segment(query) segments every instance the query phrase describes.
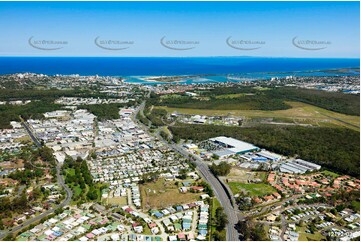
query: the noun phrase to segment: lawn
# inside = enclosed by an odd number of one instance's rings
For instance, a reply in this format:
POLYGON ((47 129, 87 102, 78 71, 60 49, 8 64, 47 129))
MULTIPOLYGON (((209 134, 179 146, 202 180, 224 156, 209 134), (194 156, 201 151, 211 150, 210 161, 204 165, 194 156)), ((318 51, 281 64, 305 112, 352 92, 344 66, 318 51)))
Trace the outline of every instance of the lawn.
POLYGON ((360 116, 355 116, 342 114, 300 102, 295 102, 287 101, 286 104, 292 106, 292 108, 284 110, 267 111, 259 110, 215 110, 199 109, 177 108, 173 108, 162 106, 157 107, 166 109, 168 113, 178 112, 183 114, 215 116, 227 116, 229 115, 243 117, 247 119, 272 118, 279 120, 285 119, 289 120, 293 120, 294 123, 301 124, 309 124, 317 126, 340 126, 347 127, 351 129, 359 131, 360 129, 360 116))
POLYGON ((70 176, 75 176, 75 169, 71 168, 67 168, 69 169, 66 169, 65 173, 66 171, 66 174, 72 175, 70 176))
POLYGON ((176 184, 175 186, 175 181, 167 181, 164 179, 159 179, 155 182, 149 182, 145 184, 140 185, 141 197, 142 202, 142 206, 144 210, 153 209, 159 209, 174 205, 187 203, 192 202, 199 200, 202 193, 193 193, 189 192, 185 193, 180 193, 176 184))
POLYGON ((153 235, 151 232, 150 228, 148 226, 144 226, 144 230, 142 234, 147 235, 153 235))
POLYGON ((326 176, 331 176, 332 178, 336 178, 340 176, 340 175, 334 172, 328 170, 324 170, 323 172, 322 170, 322 174, 324 174, 326 176))
POLYGON ((75 198, 76 196, 80 196, 82 192, 82 188, 81 190, 80 185, 76 185, 78 186, 74 186, 73 189, 75 198))
POLYGON ((249 194, 249 196, 253 197, 258 196, 263 196, 271 194, 276 191, 273 187, 267 184, 262 183, 254 184, 248 184, 237 182, 229 182, 228 185, 234 195, 239 193, 242 191, 243 191, 249 194))

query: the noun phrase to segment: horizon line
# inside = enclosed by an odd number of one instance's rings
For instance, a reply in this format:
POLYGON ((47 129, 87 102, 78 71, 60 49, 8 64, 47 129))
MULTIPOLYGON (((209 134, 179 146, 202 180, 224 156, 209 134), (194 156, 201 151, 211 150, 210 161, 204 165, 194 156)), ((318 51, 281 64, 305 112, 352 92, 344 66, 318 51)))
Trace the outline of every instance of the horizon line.
POLYGON ((224 56, 221 55, 217 56, 0 56, 0 58, 24 58, 22 57, 31 58, 39 58, 37 57, 46 58, 274 58, 305 59, 360 59, 360 57, 291 57, 269 56, 224 56))

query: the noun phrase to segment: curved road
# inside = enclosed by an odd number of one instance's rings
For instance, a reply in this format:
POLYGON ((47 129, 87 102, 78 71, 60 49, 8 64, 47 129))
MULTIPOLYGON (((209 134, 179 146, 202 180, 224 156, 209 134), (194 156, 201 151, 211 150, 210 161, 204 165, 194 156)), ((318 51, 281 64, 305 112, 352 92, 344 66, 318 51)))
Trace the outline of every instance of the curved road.
MULTIPOLYGON (((203 162, 200 158, 188 152, 175 144, 171 144, 165 141, 160 135, 156 134, 157 138, 163 141, 170 148, 183 156, 187 158, 192 157, 196 165, 197 169, 200 173, 204 180, 206 180, 211 186, 213 190, 215 195, 223 207, 228 219, 228 224, 226 225, 227 237, 227 241, 239 241, 239 234, 235 227, 236 223, 238 222, 237 209, 234 209, 230 200, 220 182, 214 175, 214 174, 210 172, 208 165, 203 162)), ((135 110, 133 120, 141 126, 147 131, 148 130, 146 126, 137 120, 135 118, 138 112, 143 110, 145 105, 145 101, 135 110)))
MULTIPOLYGON (((4 231, 0 231, 0 240, 2 240, 8 235, 13 233, 17 233, 22 229, 34 223, 35 223, 51 214, 56 210, 63 207, 67 206, 70 202, 73 194, 72 193, 71 189, 65 184, 63 177, 60 172, 61 170, 61 164, 58 163, 56 168, 57 170, 57 181, 59 185, 63 187, 66 193, 66 198, 58 205, 53 208, 48 210, 41 214, 26 221, 20 225, 4 231)), ((27 131, 29 135, 39 147, 39 144, 41 147, 40 143, 36 142, 37 140, 29 128, 24 122, 23 125, 27 131)))

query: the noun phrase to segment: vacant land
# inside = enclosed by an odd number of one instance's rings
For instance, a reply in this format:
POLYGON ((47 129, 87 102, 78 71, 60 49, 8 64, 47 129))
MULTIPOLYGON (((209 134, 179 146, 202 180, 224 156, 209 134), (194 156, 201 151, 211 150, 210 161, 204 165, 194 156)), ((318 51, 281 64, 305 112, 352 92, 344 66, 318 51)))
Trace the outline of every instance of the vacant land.
POLYGON ((319 126, 341 126, 360 131, 360 117, 338 113, 300 102, 289 101, 285 103, 291 106, 291 109, 270 111, 260 110, 213 110, 201 109, 179 108, 173 108, 162 106, 160 107, 164 109, 169 113, 177 112, 183 114, 215 116, 235 116, 242 117, 247 120, 248 119, 270 118, 276 121, 292 122, 296 124, 309 124, 319 126))
POLYGON ((177 185, 175 185, 175 181, 167 181, 164 179, 159 179, 155 182, 151 182, 144 184, 140 186, 142 205, 144 210, 153 209, 158 209, 184 203, 193 202, 199 200, 202 193, 190 193, 192 192, 182 193, 180 192, 177 185))
POLYGON ((267 175, 267 173, 265 172, 253 172, 238 168, 232 167, 230 172, 226 177, 226 178, 229 182, 233 182, 248 183, 248 181, 252 180, 259 179, 263 181, 266 179, 267 175))
POLYGON ((129 204, 127 202, 127 197, 113 197, 111 198, 107 198, 106 200, 107 204, 116 205, 121 206, 129 204))
POLYGON ((237 182, 229 182, 228 185, 232 191, 232 192, 234 195, 240 193, 240 192, 244 192, 248 194, 248 195, 252 197, 257 196, 263 196, 271 194, 277 191, 271 186, 267 184, 262 183, 254 184, 248 184, 237 182))

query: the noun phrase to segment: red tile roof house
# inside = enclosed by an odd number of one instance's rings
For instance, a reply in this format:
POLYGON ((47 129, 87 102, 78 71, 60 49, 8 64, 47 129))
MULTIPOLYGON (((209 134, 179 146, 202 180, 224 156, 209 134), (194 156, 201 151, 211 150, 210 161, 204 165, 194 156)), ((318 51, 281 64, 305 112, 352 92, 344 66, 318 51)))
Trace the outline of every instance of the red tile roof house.
POLYGON ((276 184, 275 186, 274 184, 274 189, 275 187, 278 191, 283 192, 284 192, 284 190, 280 185, 276 184))
POLYGON ((201 186, 193 186, 190 188, 194 191, 199 192, 203 192, 204 188, 201 186))
POLYGON ((186 237, 184 233, 179 233, 178 235, 178 239, 181 240, 186 240, 186 237))
POLYGON ((269 196, 264 196, 263 199, 267 202, 271 201, 275 198, 271 195, 267 195, 269 196))
POLYGON ((308 183, 306 181, 300 180, 295 180, 296 184, 299 185, 305 185, 308 183))
POLYGON ((108 219, 104 218, 106 219, 103 219, 100 223, 101 225, 102 223, 102 225, 107 223, 108 221, 108 219))
POLYGON ((325 178, 319 181, 324 185, 328 185, 329 184, 329 180, 325 178))
POLYGON ((257 204, 262 202, 262 200, 260 198, 256 197, 254 197, 253 200, 256 204, 257 202, 257 204))
POLYGON ((273 178, 275 178, 275 174, 271 173, 270 173, 267 180, 269 183, 273 183, 275 179, 273 178))
POLYGON ((157 227, 156 223, 149 223, 148 226, 150 229, 156 227, 157 227))
POLYGON ((193 208, 197 206, 195 203, 192 203, 188 204, 189 208, 193 208))
POLYGON ((132 224, 132 226, 133 228, 138 226, 139 225, 141 224, 138 222, 136 222, 132 224))
POLYGON ((334 180, 333 187, 334 188, 338 189, 340 188, 339 184, 341 183, 337 180, 338 181, 334 180))
POLYGON ((91 239, 95 237, 96 236, 92 233, 88 233, 87 235, 86 233, 86 237, 89 239, 91 239))
POLYGON ((351 192, 353 189, 349 187, 347 187, 346 190, 346 192, 351 192))
POLYGON ((272 195, 277 199, 281 199, 282 198, 280 194, 276 192, 275 191, 272 195))
POLYGON ((342 180, 346 180, 351 178, 347 175, 343 175, 345 176, 342 176, 336 179, 342 180))
POLYGON ((314 187, 318 187, 322 186, 318 183, 314 181, 314 183, 313 181, 310 185, 314 187))
POLYGON ((49 235, 46 239, 46 240, 51 241, 55 239, 56 237, 52 235, 49 235))
POLYGON ((129 207, 124 210, 129 213, 134 211, 129 207))
POLYGON ((190 233, 187 235, 188 239, 189 240, 194 240, 194 234, 192 233, 190 233))

